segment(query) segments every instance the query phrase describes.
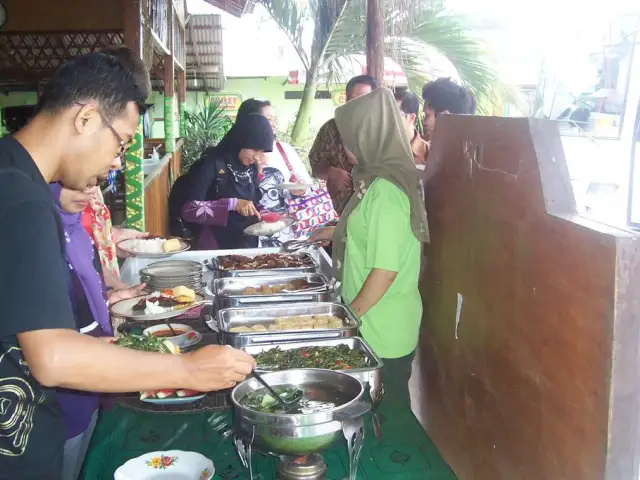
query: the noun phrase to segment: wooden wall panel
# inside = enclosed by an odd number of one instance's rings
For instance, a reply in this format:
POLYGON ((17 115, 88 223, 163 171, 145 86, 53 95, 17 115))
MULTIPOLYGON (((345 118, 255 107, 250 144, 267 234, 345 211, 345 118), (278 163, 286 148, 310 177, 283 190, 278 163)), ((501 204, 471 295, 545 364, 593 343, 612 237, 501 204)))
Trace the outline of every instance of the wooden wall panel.
POLYGON ((557 127, 552 122, 482 117, 445 116, 439 119, 427 165, 426 202, 433 239, 427 250, 427 266, 421 285, 425 307, 419 348, 418 383, 422 396, 419 415, 432 439, 461 480, 558 480, 635 479, 638 474, 638 449, 640 433, 639 329, 640 243, 636 235, 578 217, 557 127), (459 322, 456 326, 458 295, 462 298, 459 322))
POLYGON ((1 30, 14 32, 23 31, 77 31, 100 30, 123 30, 124 26, 123 5, 121 1, 112 0, 4 0, 2 2, 7 11, 7 21, 1 30))

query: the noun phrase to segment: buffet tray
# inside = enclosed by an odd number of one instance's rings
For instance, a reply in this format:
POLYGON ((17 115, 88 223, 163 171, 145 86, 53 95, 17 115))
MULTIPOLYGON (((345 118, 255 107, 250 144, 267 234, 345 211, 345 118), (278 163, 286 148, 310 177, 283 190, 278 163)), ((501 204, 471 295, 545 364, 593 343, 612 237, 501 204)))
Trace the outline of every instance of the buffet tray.
MULTIPOLYGON (((352 350, 357 350, 361 351, 366 355, 368 366, 364 368, 338 370, 358 379, 362 382, 366 384, 380 385, 380 370, 383 364, 382 360, 374 353, 366 342, 360 337, 355 336, 347 338, 325 339, 308 340, 299 342, 294 342, 282 344, 268 344, 247 346, 242 349, 252 356, 279 346, 281 350, 288 350, 307 347, 333 347, 343 345, 347 345, 352 350)), ((256 370, 263 373, 274 370, 267 370, 257 367, 256 370)))
POLYGON ((222 344, 230 345, 239 348, 251 345, 270 343, 283 343, 325 338, 332 338, 355 337, 360 326, 360 320, 345 306, 334 303, 299 303, 291 304, 245 308, 231 308, 219 310, 216 315, 216 319, 211 321, 216 325, 209 324, 210 328, 218 331, 222 344), (257 324, 268 325, 274 323, 276 318, 298 316, 310 316, 312 315, 333 315, 339 318, 348 325, 338 328, 253 332, 229 332, 230 328, 242 326, 251 326, 257 324))
MULTIPOLYGON (((309 260, 310 266, 264 269, 242 270, 225 269, 220 267, 219 260, 220 256, 216 256, 211 259, 211 265, 216 277, 220 278, 227 277, 247 277, 254 276, 277 275, 303 273, 314 273, 318 271, 319 267, 318 262, 308 253, 293 253, 285 255, 298 255, 309 260)), ((246 254, 240 253, 237 255, 243 255, 251 258, 266 253, 259 253, 253 254, 248 251, 246 254)))
POLYGON ((246 307, 269 304, 282 304, 308 302, 327 302, 331 300, 333 292, 329 290, 327 279, 322 274, 315 273, 311 274, 296 274, 265 276, 243 277, 226 277, 214 279, 212 283, 212 291, 215 296, 215 303, 218 310, 229 308, 246 307), (283 292, 275 294, 246 294, 242 291, 248 287, 255 287, 281 285, 296 279, 305 280, 310 283, 317 283, 323 286, 292 292, 283 292))

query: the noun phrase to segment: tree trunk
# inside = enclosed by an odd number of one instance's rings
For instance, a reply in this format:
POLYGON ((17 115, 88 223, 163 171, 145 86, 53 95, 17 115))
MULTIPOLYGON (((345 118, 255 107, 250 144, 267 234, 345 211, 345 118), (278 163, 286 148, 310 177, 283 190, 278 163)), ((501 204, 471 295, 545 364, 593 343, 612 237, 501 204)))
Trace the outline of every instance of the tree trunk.
POLYGON ((308 129, 313 107, 317 86, 315 75, 310 72, 307 72, 303 94, 291 135, 292 144, 299 145, 305 140, 308 133, 308 129))
POLYGON ((377 81, 378 85, 382 85, 384 77, 384 28, 382 4, 385 0, 367 0, 367 20, 366 43, 366 54, 367 72, 377 81))

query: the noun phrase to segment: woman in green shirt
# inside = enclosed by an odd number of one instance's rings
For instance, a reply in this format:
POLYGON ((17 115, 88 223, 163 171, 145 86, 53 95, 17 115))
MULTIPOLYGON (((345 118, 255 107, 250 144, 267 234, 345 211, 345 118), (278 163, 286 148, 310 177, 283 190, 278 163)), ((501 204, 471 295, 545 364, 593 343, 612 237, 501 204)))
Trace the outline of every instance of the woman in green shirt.
POLYGON ((419 182, 410 146, 403 128, 402 119, 393 95, 389 90, 382 88, 349 102, 336 110, 335 119, 347 153, 355 167, 352 173, 355 191, 341 216, 337 227, 324 229, 314 234, 313 239, 333 239, 333 261, 337 276, 342 282, 342 298, 362 320, 361 335, 384 361, 382 377, 386 392, 395 392, 392 397, 405 404, 410 404, 408 387, 414 350, 417 344, 422 313, 422 304, 418 288, 421 242, 428 242, 429 236, 426 213, 420 193, 419 182))

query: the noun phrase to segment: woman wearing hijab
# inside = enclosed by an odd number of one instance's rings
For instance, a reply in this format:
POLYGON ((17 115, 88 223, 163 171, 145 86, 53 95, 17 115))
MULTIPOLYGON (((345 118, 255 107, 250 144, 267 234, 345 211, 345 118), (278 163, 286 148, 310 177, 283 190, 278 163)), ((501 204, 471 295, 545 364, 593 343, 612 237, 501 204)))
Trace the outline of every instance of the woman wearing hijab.
POLYGON ((260 218, 257 207, 261 194, 259 187, 258 164, 263 161, 265 152, 272 152, 274 137, 273 130, 268 120, 260 114, 249 114, 239 119, 234 126, 217 146, 206 150, 202 158, 196 162, 188 174, 186 196, 187 200, 182 209, 182 217, 184 221, 196 227, 197 245, 200 249, 223 248, 221 249, 254 248, 258 247, 258 237, 243 235, 244 230, 260 218))
MULTIPOLYGON (((82 225, 81 220, 82 213, 98 187, 94 187, 82 192, 62 188, 60 184, 51 184, 50 188, 60 215, 66 241, 65 257, 69 270, 69 294, 74 314, 77 329, 82 333, 96 337, 110 338, 113 334, 109 316, 108 305, 117 301, 139 295, 145 285, 114 291, 107 294, 101 272, 101 263, 91 238, 82 225)), ((61 389, 57 389, 56 397, 65 420, 67 435, 63 460, 63 480, 76 480, 79 476, 82 465, 96 421, 99 404, 99 394, 61 389)))
POLYGON ((386 391, 395 393, 388 401, 398 401, 405 405, 410 405, 408 384, 414 352, 418 339, 422 310, 422 304, 418 287, 421 243, 430 241, 426 214, 419 190, 419 180, 410 146, 403 127, 402 119, 393 95, 388 89, 382 88, 350 101, 336 111, 335 120, 350 160, 355 166, 352 174, 355 190, 340 218, 337 227, 324 229, 314 234, 313 239, 333 239, 333 260, 338 278, 342 280, 342 297, 362 320, 361 334, 373 349, 383 360, 382 379, 386 391))

